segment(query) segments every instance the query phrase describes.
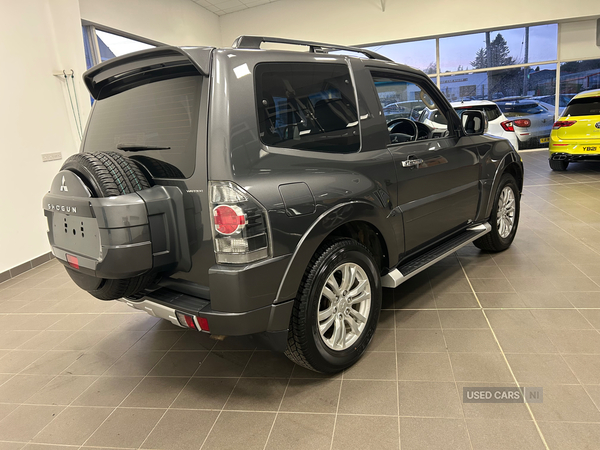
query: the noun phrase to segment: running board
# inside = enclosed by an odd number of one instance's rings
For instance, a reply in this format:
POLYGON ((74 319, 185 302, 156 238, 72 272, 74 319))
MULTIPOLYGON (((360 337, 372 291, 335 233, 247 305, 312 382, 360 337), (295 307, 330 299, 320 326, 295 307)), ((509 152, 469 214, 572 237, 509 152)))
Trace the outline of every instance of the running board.
POLYGON ((467 245, 491 231, 491 227, 489 223, 485 223, 467 229, 467 230, 442 244, 412 260, 405 263, 396 268, 381 278, 382 287, 389 288, 395 288, 405 281, 443 259, 459 249, 467 245))

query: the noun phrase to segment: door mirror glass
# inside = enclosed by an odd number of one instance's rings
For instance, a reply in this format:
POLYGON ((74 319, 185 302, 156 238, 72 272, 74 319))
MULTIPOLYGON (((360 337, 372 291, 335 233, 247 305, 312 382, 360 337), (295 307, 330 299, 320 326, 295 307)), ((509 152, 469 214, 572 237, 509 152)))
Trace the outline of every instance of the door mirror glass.
POLYGON ((467 135, 480 135, 484 134, 487 130, 487 120, 483 112, 478 110, 467 110, 461 113, 461 122, 464 130, 467 135))

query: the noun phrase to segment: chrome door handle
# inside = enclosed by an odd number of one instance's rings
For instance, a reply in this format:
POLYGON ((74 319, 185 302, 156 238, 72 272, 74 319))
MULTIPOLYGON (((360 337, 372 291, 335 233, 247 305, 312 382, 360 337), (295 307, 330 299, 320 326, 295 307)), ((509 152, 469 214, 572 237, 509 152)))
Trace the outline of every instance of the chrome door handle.
POLYGON ((402 166, 405 167, 409 167, 416 166, 424 162, 423 159, 407 159, 409 160, 402 161, 402 166))

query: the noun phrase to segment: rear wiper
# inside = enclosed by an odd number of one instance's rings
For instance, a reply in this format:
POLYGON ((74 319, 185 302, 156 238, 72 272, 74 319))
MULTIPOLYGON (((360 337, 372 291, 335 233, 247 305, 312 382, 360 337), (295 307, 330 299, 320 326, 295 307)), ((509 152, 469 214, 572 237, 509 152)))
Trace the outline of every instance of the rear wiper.
POLYGON ((136 145, 118 144, 117 149, 125 151, 133 151, 131 152, 150 150, 167 150, 172 148, 170 147, 160 146, 140 145, 136 145))

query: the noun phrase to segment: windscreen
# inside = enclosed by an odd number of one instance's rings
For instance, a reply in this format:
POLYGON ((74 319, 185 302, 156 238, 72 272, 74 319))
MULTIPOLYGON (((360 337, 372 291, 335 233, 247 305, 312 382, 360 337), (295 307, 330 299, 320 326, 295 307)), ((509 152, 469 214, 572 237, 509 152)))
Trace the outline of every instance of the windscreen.
POLYGON ((189 178, 193 173, 195 168, 197 132, 202 82, 203 77, 198 75, 161 80, 133 88, 95 102, 85 139, 84 152, 113 151, 121 151, 128 156, 141 160, 151 160, 170 169, 165 177, 172 178, 189 178))
POLYGON ((596 115, 600 115, 600 97, 589 97, 587 98, 583 98, 573 99, 569 104, 565 110, 562 115, 565 116, 579 116, 596 115))

